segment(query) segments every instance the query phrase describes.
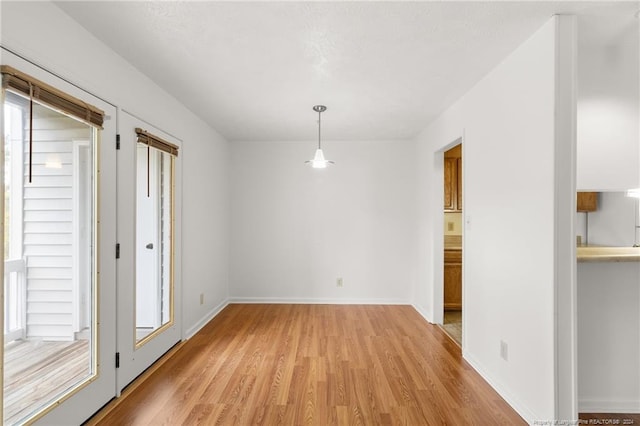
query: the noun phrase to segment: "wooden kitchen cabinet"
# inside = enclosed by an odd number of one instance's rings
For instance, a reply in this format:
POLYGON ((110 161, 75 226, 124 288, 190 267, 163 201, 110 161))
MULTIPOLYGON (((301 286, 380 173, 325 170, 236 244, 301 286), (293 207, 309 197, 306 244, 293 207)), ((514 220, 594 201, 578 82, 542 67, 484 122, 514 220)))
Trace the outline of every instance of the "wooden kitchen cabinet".
POLYGON ((598 205, 598 192, 577 192, 577 212, 592 212, 597 211, 598 205))
POLYGON ((445 249, 444 254, 444 310, 462 310, 462 250, 451 250, 445 249))
POLYGON ((459 145, 445 153, 444 164, 444 210, 457 212, 462 211, 462 196, 463 192, 462 183, 462 168, 461 147, 459 145))
POLYGON ((444 211, 455 211, 457 208, 457 200, 458 196, 457 185, 457 158, 444 158, 444 211))

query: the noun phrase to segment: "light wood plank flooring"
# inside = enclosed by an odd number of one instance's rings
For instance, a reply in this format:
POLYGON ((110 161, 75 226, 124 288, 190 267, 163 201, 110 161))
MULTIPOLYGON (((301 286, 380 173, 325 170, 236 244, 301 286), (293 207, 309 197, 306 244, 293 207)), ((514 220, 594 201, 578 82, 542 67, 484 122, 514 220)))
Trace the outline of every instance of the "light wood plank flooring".
POLYGON ((4 424, 14 424, 40 407, 44 399, 49 402, 53 396, 59 395, 74 386, 83 378, 87 377, 90 372, 89 346, 87 340, 78 340, 73 342, 58 342, 24 341, 13 342, 5 347, 4 358, 4 424))
POLYGON ((464 424, 493 425, 526 424, 487 383, 462 359, 460 349, 439 327, 430 325, 411 306, 349 305, 248 305, 234 304, 227 307, 127 396, 114 404, 107 414, 99 413, 89 424, 112 425, 211 425, 215 424, 312 425, 396 425, 464 424))

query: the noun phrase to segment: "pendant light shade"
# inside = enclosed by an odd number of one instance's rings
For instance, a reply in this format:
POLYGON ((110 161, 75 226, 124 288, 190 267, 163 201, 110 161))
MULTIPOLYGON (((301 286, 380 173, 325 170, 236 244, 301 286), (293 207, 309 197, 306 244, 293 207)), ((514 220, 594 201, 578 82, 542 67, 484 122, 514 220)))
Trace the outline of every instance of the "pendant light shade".
POLYGON ((313 168, 326 168, 328 162, 325 159, 322 151, 320 148, 316 149, 315 154, 313 160, 307 161, 307 163, 310 162, 313 168))
POLYGON ((326 168, 328 164, 334 164, 334 161, 326 160, 322 151, 321 146, 321 113, 328 109, 323 105, 317 105, 313 107, 314 111, 318 112, 318 147, 315 152, 314 158, 305 162, 306 164, 310 164, 313 168, 317 168, 319 169, 326 168))

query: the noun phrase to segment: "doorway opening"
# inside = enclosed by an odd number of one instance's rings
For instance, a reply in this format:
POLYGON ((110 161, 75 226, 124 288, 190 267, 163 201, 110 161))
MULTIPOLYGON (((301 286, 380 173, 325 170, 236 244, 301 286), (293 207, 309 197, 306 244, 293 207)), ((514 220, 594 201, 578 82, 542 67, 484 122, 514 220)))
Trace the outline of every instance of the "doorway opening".
POLYGON ((444 152, 444 234, 443 254, 444 262, 443 285, 443 328, 461 347, 463 330, 462 323, 463 306, 462 287, 462 210, 463 206, 462 153, 462 144, 460 143, 444 152))

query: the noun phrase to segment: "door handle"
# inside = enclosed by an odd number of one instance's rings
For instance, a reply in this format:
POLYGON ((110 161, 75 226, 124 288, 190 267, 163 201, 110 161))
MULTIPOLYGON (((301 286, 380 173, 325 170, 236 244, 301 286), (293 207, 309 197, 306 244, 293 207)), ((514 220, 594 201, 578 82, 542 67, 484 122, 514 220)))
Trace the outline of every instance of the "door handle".
POLYGON ((153 243, 149 243, 146 245, 146 249, 153 249, 153 243))

